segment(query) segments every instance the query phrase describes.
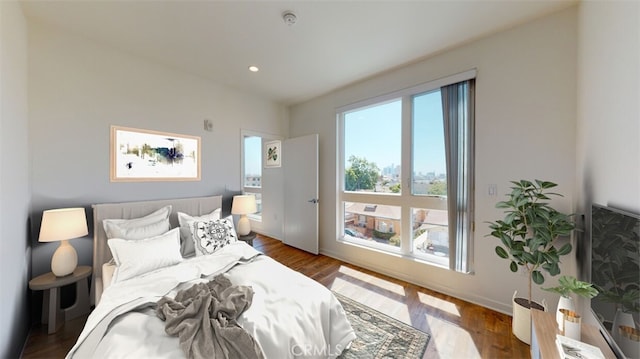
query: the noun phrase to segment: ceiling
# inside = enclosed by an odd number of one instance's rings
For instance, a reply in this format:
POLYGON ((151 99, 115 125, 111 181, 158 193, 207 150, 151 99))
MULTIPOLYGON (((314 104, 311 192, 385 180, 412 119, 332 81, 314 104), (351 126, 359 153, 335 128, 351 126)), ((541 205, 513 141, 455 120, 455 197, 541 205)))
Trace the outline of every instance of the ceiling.
POLYGON ((399 66, 416 61, 453 47, 575 4, 577 0, 532 1, 520 0, 486 1, 482 0, 380 1, 161 1, 98 1, 92 0, 54 1, 38 1, 22 0, 24 12, 29 19, 52 24, 143 58, 288 105, 301 102, 399 66), (282 16, 285 11, 293 11, 297 16, 297 22, 291 26, 284 23, 282 16), (248 71, 250 65, 258 66, 261 71, 254 73, 248 71))

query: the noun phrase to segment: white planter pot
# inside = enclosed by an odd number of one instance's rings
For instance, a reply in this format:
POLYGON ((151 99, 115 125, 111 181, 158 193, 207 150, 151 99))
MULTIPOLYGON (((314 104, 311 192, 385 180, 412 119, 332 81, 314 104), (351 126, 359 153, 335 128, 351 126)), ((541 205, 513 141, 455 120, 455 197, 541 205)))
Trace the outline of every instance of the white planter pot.
POLYGON ((621 310, 622 309, 617 309, 616 313, 614 317, 611 333, 612 333, 612 336, 617 343, 620 339, 619 326, 625 326, 635 328, 635 325, 633 317, 631 313, 627 313, 621 310))
POLYGON ((640 358, 640 331, 635 328, 626 326, 622 326, 623 330, 618 331, 620 337, 618 343, 620 348, 623 352, 628 358, 640 358))
MULTIPOLYGON (((520 298, 516 298, 517 296, 517 291, 515 291, 512 300, 513 309, 512 326, 512 332, 521 341, 529 345, 531 344, 531 309, 517 302, 527 303, 529 299, 520 298), (516 299, 520 300, 516 301, 516 299)), ((544 299, 541 304, 533 302, 532 305, 538 307, 546 312, 547 308, 546 302, 544 299)))
POLYGON ((558 329, 561 330, 563 329, 563 313, 559 311, 561 310, 559 309, 565 309, 573 311, 575 311, 575 305, 573 300, 571 297, 567 297, 561 296, 558 302, 556 313, 556 320, 558 325, 558 329))

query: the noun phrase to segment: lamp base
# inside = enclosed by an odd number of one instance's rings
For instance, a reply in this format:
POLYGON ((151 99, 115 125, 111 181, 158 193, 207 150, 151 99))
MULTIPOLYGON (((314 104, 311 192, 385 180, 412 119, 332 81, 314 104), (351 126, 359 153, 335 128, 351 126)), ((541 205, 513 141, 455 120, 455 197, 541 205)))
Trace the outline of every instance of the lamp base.
POLYGON ((51 267, 53 274, 58 277, 63 277, 72 274, 76 268, 78 260, 76 251, 72 245, 66 240, 60 241, 60 245, 54 253, 52 258, 51 267))
POLYGON ((248 235, 251 231, 251 228, 250 221, 246 215, 242 215, 239 220, 238 223, 237 234, 240 236, 244 236, 248 235))

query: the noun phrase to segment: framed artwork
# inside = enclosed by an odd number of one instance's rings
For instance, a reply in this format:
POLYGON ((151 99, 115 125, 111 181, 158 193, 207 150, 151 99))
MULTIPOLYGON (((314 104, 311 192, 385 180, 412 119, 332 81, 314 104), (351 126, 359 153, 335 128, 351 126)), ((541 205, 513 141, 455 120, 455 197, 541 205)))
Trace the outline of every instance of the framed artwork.
POLYGON ((115 126, 111 126, 110 155, 110 182, 155 181, 199 181, 201 177, 201 140, 199 136, 194 136, 115 126))
POLYGON ((275 140, 271 141, 265 143, 264 148, 264 157, 265 155, 264 163, 266 168, 281 167, 281 140, 275 140))

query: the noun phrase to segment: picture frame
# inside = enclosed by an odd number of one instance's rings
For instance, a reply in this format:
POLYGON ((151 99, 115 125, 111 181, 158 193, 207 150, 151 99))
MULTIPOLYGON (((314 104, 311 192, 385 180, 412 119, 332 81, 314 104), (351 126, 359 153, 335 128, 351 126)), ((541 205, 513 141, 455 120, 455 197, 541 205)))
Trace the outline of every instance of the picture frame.
POLYGON ((282 145, 280 140, 275 140, 271 141, 265 142, 263 151, 264 155, 264 168, 274 168, 281 167, 282 155, 281 147, 282 145))
POLYGON ((110 141, 110 182, 119 182, 180 181, 201 181, 201 137, 195 136, 117 126, 111 126, 110 141))

